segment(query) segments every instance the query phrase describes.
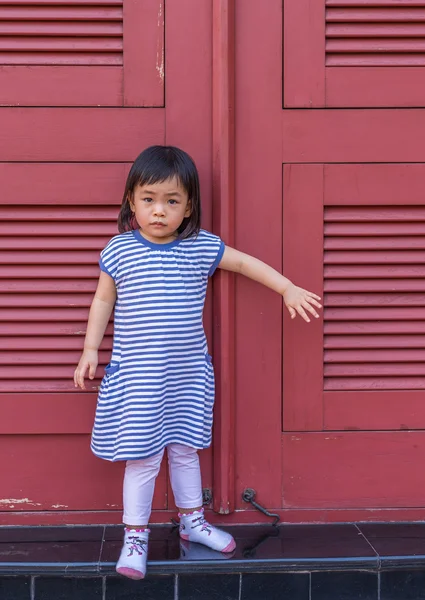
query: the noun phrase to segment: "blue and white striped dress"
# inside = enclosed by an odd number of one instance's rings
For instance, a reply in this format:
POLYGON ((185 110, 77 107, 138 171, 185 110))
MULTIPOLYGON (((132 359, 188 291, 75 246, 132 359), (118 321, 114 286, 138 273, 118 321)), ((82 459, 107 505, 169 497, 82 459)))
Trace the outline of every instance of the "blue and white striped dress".
POLYGON ((117 290, 117 299, 114 316, 114 338, 112 355, 100 387, 91 444, 92 450, 97 456, 110 461, 148 458, 158 453, 166 446, 173 443, 183 444, 199 449, 208 447, 211 441, 214 394, 214 374, 205 336, 202 319, 208 279, 216 269, 223 255, 224 245, 220 238, 201 229, 198 236, 163 244, 151 243, 136 230, 115 236, 101 253, 100 267, 114 279, 117 290))

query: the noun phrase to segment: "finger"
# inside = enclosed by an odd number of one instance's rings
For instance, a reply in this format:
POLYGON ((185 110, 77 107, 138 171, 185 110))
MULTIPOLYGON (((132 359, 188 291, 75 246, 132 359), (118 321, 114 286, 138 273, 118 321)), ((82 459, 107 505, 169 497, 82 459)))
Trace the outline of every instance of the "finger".
POLYGON ((294 319, 295 318, 297 313, 296 312, 294 308, 288 306, 288 310, 292 319, 294 319))
POLYGON ((322 309, 322 305, 318 302, 312 298, 308 297, 306 300, 306 301, 320 309, 321 307, 322 309))
POLYGON ((73 379, 74 377, 74 385, 77 389, 78 386, 77 375, 77 369, 75 369, 73 379))
POLYGON ((316 318, 320 317, 319 316, 318 314, 308 301, 304 301, 302 305, 304 309, 305 309, 309 312, 316 318))
POLYGON ((77 381, 80 388, 84 390, 85 388, 84 379, 87 368, 87 365, 84 365, 80 367, 77 374, 77 381))
POLYGON ((306 292, 308 296, 317 300, 321 300, 321 297, 315 294, 308 291, 306 291, 306 292))
POLYGON ((297 309, 297 310, 300 315, 305 321, 309 323, 310 321, 310 320, 303 307, 301 306, 300 305, 297 309))
POLYGON ((89 377, 91 380, 94 379, 95 375, 95 370, 96 370, 94 365, 90 365, 89 370, 89 377))

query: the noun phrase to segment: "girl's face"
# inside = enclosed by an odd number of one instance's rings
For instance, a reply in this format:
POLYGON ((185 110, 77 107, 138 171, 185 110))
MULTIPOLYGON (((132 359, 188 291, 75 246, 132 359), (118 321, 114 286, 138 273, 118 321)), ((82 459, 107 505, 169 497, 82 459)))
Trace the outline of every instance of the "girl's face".
POLYGON ((135 187, 132 197, 129 201, 131 209, 135 215, 140 231, 145 238, 155 243, 168 243, 176 238, 178 229, 185 218, 190 216, 191 210, 188 195, 176 177, 163 182, 135 187))

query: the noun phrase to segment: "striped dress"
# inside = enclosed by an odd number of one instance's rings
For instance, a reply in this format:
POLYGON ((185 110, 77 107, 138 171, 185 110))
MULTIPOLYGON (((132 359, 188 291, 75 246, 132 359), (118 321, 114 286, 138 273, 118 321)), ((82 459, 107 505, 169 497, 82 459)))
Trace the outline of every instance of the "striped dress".
POLYGON ((163 244, 151 243, 136 230, 115 236, 101 253, 100 268, 114 279, 117 290, 117 298, 114 315, 114 338, 111 360, 105 369, 99 392, 91 446, 95 455, 110 461, 142 459, 155 455, 168 445, 174 443, 184 444, 199 449, 208 447, 211 441, 214 394, 214 374, 205 336, 202 319, 208 279, 214 273, 223 255, 225 244, 216 236, 201 229, 198 236, 163 244))

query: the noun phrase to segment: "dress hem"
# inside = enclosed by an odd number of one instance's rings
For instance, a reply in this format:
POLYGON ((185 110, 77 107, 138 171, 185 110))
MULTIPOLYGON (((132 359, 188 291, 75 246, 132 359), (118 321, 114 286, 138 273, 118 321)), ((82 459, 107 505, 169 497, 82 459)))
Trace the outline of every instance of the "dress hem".
POLYGON ((108 458, 99 454, 94 451, 92 447, 90 448, 92 452, 97 458, 111 462, 125 462, 129 460, 142 460, 150 458, 159 454, 164 451, 166 447, 172 444, 177 444, 185 446, 192 448, 196 450, 203 450, 208 449, 211 445, 211 441, 208 445, 202 446, 198 446, 190 444, 185 444, 180 441, 170 441, 160 449, 154 453, 141 456, 133 456, 126 458, 108 458))

